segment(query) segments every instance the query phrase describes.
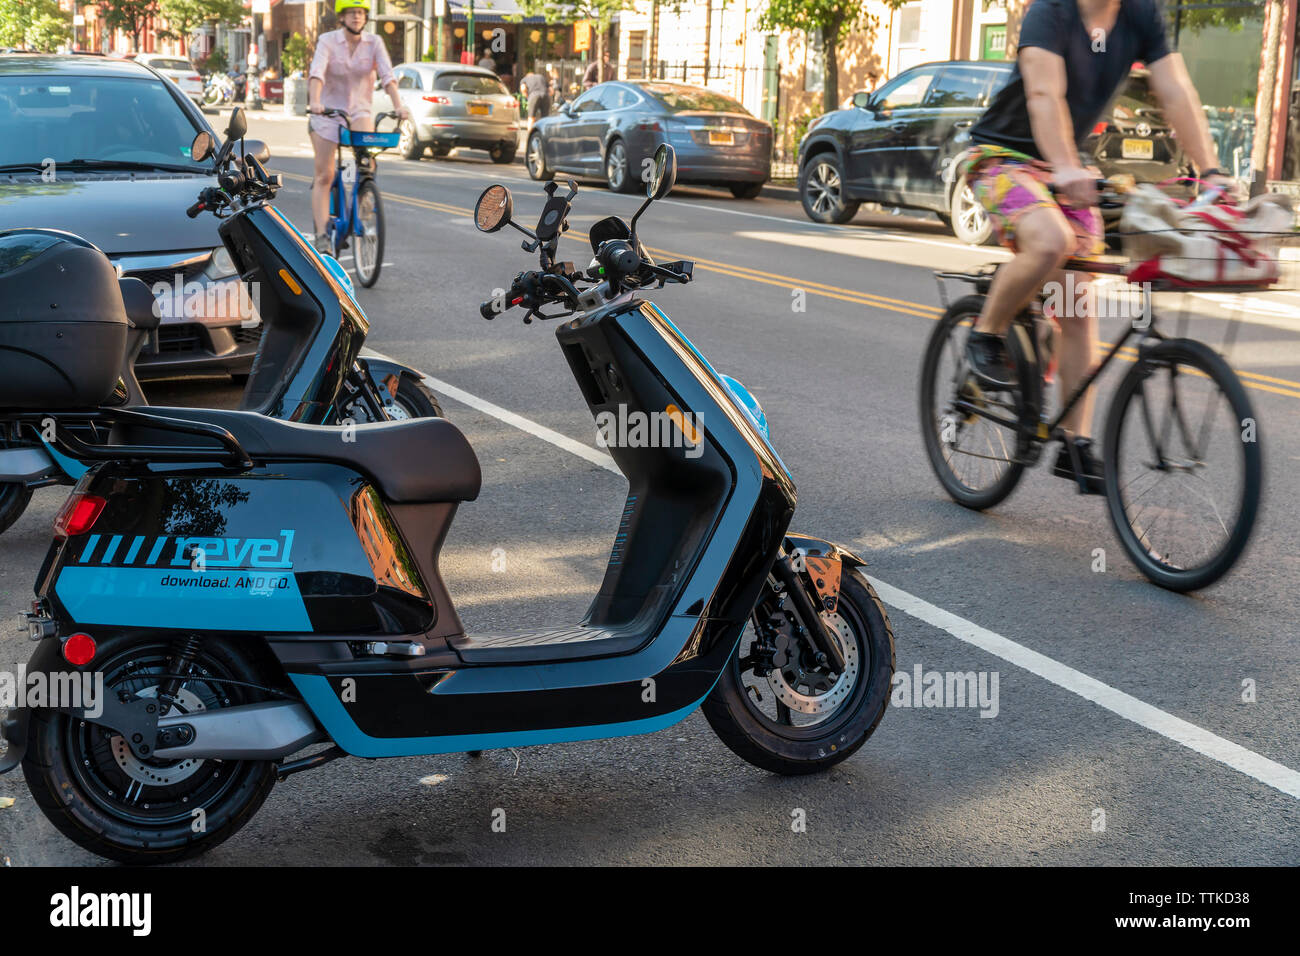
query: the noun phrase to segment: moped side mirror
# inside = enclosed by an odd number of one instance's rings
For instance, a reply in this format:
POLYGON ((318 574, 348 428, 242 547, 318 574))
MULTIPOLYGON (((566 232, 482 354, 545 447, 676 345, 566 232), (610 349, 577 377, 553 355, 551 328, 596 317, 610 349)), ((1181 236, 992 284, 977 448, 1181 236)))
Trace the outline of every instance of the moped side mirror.
POLYGON ((656 200, 664 198, 671 190, 675 184, 676 174, 677 169, 674 148, 667 144, 661 144, 654 153, 653 164, 647 184, 647 200, 656 200))
POLYGON ((491 233, 498 231, 511 222, 513 211, 513 201, 509 188, 500 184, 495 184, 486 188, 480 196, 475 206, 474 219, 476 227, 482 232, 491 233))
POLYGON ((247 131, 247 125, 246 118, 242 109, 237 107, 232 112, 228 126, 225 132, 226 137, 228 141, 243 139, 247 131))
POLYGON ((271 157, 271 152, 268 145, 264 141, 258 140, 245 140, 244 149, 245 156, 255 157, 260 162, 264 164, 270 161, 271 157))
POLYGON ((196 134, 190 148, 190 158, 196 162, 201 162, 211 157, 215 148, 215 143, 212 135, 204 129, 196 134))

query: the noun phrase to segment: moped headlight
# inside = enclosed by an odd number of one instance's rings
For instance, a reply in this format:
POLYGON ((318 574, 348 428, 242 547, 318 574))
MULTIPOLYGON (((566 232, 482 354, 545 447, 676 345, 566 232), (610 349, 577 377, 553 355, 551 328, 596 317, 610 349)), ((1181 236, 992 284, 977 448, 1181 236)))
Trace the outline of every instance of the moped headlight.
POLYGON ((207 277, 214 280, 228 277, 237 274, 237 269, 226 247, 222 246, 213 250, 208 264, 204 271, 207 277))
POLYGON ((726 375, 720 375, 724 383, 740 405, 749 416, 765 439, 770 440, 770 433, 768 423, 761 405, 743 384, 733 377, 726 375))

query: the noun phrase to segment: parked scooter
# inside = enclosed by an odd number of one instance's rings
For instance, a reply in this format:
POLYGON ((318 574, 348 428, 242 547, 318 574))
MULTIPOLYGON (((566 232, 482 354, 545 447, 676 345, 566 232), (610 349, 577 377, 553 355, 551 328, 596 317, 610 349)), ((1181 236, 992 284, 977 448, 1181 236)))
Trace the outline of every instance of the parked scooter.
POLYGON ((243 97, 236 95, 236 83, 230 74, 223 72, 215 72, 208 77, 205 83, 203 102, 204 107, 216 108, 241 101, 243 97))
MULTIPOLYGON (((272 269, 250 267, 242 272, 245 281, 256 284, 264 334, 239 407, 273 417, 309 423, 367 422, 442 415, 440 404, 417 370, 361 350, 370 325, 353 294, 351 279, 333 258, 321 257, 321 261, 336 279, 337 286, 303 302, 272 269)), ((17 427, 0 425, 0 534, 22 515, 34 489, 53 484, 73 484, 86 472, 88 464, 62 454, 36 430, 19 437, 17 427)), ((132 326, 112 406, 133 407, 148 404, 133 369, 150 333, 160 325, 152 292, 137 278, 118 280, 132 326)), ((251 159, 264 176, 269 150, 256 157, 227 156, 229 167, 211 193, 244 188, 251 159)), ((247 131, 243 111, 235 108, 227 132, 231 146, 247 131)), ((83 443, 101 441, 103 430, 93 424, 70 424, 83 443)), ((53 230, 38 231, 94 248, 81 237, 53 230)), ((0 233, 0 237, 15 233, 34 234, 37 230, 23 229, 0 233)), ((197 216, 205 207, 201 201, 190 211, 197 216)), ((265 186, 268 198, 277 187, 265 186)))
MULTIPOLYGON (((63 509, 26 623, 36 647, 27 672, 102 678, 104 692, 92 701, 50 701, 13 710, 1 729, 9 744, 0 772, 21 764, 33 798, 58 829, 87 850, 125 862, 163 862, 193 855, 222 842, 249 820, 277 780, 347 754, 367 758, 435 754, 642 734, 668 727, 699 707, 727 746, 754 765, 788 775, 825 770, 859 749, 885 713, 894 661, 890 624, 856 557, 833 544, 787 531, 797 501, 794 482, 769 440, 758 405, 742 386, 719 375, 645 291, 693 278, 692 262, 654 263, 636 238, 636 221, 676 179, 673 149, 660 146, 645 203, 629 224, 613 216, 592 227, 592 265, 579 272, 556 258, 576 187, 563 196, 554 182, 535 230, 513 223, 510 191, 495 185, 482 194, 474 218, 485 232, 514 226, 541 262, 480 311, 488 318, 522 305, 526 319, 565 318, 555 335, 592 416, 658 422, 651 441, 611 436, 608 450, 630 487, 602 584, 582 622, 487 634, 466 634, 438 568, 439 551, 456 510, 480 492, 480 466, 465 436, 445 418, 373 423, 346 429, 213 409, 94 410, 112 423, 114 434, 63 509)), ((226 214, 220 234, 242 270, 288 288, 275 307, 289 312, 339 291, 338 280, 268 201, 275 188, 254 162, 230 189, 204 192, 201 205, 226 214)), ((77 397, 47 387, 40 412, 0 415, 27 425, 36 414, 75 421, 77 397)), ((77 362, 84 351, 51 354, 51 361, 77 362)), ((78 450, 60 427, 54 441, 78 450)))

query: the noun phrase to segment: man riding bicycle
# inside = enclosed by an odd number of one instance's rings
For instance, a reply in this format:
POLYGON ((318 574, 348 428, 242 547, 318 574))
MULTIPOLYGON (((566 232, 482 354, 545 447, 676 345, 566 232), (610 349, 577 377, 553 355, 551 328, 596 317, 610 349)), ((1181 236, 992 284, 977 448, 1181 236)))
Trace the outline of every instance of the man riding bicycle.
MULTIPOLYGON (((998 268, 981 313, 968 338, 967 357, 977 377, 993 387, 1014 385, 1004 337, 1014 318, 1049 281, 1063 282, 1065 260, 1100 256, 1104 246, 1096 183, 1099 171, 1082 166, 1080 146, 1104 113, 1136 60, 1146 63, 1152 88, 1180 144, 1204 180, 1230 191, 1235 183, 1220 173, 1204 112, 1180 55, 1170 52, 1158 0, 1033 0, 1025 13, 1012 77, 969 132, 973 146, 961 160, 963 173, 990 218, 999 241, 1015 251, 1014 259, 998 268)), ((1059 365, 1063 394, 1071 394, 1087 375, 1097 347, 1096 315, 1063 315, 1059 365)), ((1088 493, 1104 494, 1103 467, 1092 450, 1091 427, 1094 388, 1090 388, 1062 422, 1081 464, 1088 493)), ((1076 478, 1069 447, 1062 447, 1053 470, 1058 477, 1076 478)), ((1074 289, 1081 291, 1088 274, 1081 273, 1074 289)))

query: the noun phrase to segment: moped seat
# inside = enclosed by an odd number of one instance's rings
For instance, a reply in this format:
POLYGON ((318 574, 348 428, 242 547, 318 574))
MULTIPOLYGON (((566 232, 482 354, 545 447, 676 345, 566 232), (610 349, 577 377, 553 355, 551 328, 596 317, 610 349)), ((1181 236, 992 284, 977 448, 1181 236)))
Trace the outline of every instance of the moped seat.
MULTIPOLYGON (((271 418, 252 412, 220 409, 152 407, 146 410, 150 415, 207 423, 227 429, 253 459, 271 461, 316 461, 341 464, 372 478, 386 501, 396 503, 463 501, 476 499, 482 484, 479 462, 469 442, 453 423, 437 417, 344 426, 308 425, 271 418)), ((192 446, 203 442, 191 434, 172 433, 135 425, 118 425, 110 440, 119 443, 163 444, 192 446)))

